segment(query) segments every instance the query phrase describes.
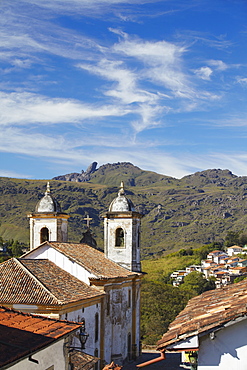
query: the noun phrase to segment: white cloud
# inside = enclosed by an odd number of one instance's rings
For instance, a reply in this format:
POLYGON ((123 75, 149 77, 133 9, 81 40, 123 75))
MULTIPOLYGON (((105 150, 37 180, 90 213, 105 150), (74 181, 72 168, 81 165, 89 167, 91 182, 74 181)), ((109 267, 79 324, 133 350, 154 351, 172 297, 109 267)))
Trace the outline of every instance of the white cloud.
POLYGON ((206 66, 202 67, 201 68, 194 71, 196 75, 200 78, 204 80, 210 80, 211 74, 213 73, 212 69, 206 66))
POLYGON ((151 93, 142 89, 138 88, 137 83, 140 78, 139 74, 125 67, 122 61, 118 61, 103 59, 96 65, 91 65, 81 64, 77 66, 84 69, 90 72, 98 75, 110 81, 116 82, 115 89, 111 88, 105 91, 105 95, 117 98, 124 104, 130 104, 136 102, 144 103, 145 102, 154 102, 160 99, 157 94, 151 93))
POLYGON ((17 172, 6 170, 4 170, 0 169, 0 176, 2 177, 19 178, 31 178, 31 176, 26 174, 22 174, 17 172))
POLYGON ((241 84, 243 86, 247 86, 247 78, 245 77, 238 77, 237 80, 237 82, 241 84))
POLYGON ((220 60, 210 60, 209 59, 208 64, 216 68, 216 70, 220 71, 224 71, 224 70, 228 69, 228 68, 227 64, 220 60))
POLYGON ((53 99, 38 95, 24 92, 22 93, 2 93, 0 95, 1 105, 0 120, 0 124, 4 125, 15 124, 19 124, 26 125, 32 123, 37 123, 52 124, 68 122, 71 123, 76 123, 88 119, 99 119, 110 116, 121 116, 127 114, 128 110, 116 105, 106 106, 108 105, 101 106, 85 104, 79 102, 71 99, 53 99))
POLYGON ((143 63, 144 70, 142 72, 144 76, 158 85, 162 86, 162 85, 173 93, 178 96, 189 96, 193 93, 188 79, 182 68, 182 57, 186 50, 185 47, 164 41, 153 42, 140 40, 141 39, 131 39, 125 35, 124 40, 114 45, 113 51, 136 59, 143 63))

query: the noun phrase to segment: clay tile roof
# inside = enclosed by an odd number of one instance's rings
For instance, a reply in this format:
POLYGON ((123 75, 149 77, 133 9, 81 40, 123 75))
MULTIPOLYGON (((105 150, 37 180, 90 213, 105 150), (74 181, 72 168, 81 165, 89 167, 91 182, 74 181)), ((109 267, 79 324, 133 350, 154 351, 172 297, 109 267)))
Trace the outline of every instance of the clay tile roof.
MULTIPOLYGON (((128 270, 120 266, 114 262, 105 257, 103 253, 85 244, 77 243, 79 244, 71 243, 47 242, 47 246, 48 245, 59 251, 65 255, 73 261, 77 263, 83 267, 97 278, 108 278, 127 277, 140 274, 128 270)), ((28 256, 28 254, 25 255, 28 256)))
POLYGON ((72 350, 70 353, 70 361, 73 365, 73 370, 88 370, 93 368, 94 364, 96 364, 99 360, 99 358, 90 355, 76 350, 72 350))
POLYGON ((240 282, 218 289, 205 292, 204 293, 189 300, 187 305, 169 326, 168 330, 158 342, 158 349, 163 349, 169 345, 179 341, 204 332, 211 329, 219 327, 237 318, 247 314, 247 279, 240 282))
POLYGON ((0 304, 24 304, 47 305, 60 305, 102 295, 96 288, 90 287, 65 271, 55 265, 55 264, 48 260, 33 260, 13 258, 0 264, 0 304))
POLYGON ((0 367, 11 363, 19 359, 26 357, 59 339, 80 328, 81 324, 51 319, 40 316, 22 313, 17 311, 8 309, 0 306, 0 367))

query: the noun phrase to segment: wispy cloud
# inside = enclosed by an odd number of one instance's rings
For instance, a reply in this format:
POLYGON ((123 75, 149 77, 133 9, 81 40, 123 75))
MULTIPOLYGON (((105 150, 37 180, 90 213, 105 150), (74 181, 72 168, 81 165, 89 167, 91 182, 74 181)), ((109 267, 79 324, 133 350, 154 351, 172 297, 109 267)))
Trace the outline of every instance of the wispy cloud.
POLYGON ((106 106, 100 106, 96 104, 84 104, 78 101, 70 99, 60 99, 56 98, 54 99, 31 93, 2 93, 0 95, 1 102, 0 123, 2 125, 16 124, 17 125, 26 125, 36 123, 53 124, 69 122, 70 123, 78 123, 90 119, 96 118, 100 119, 104 117, 115 116, 121 116, 127 114, 128 110, 116 105, 106 106))
POLYGON ((237 82, 243 86, 245 86, 243 87, 247 86, 247 77, 237 77, 237 82))
POLYGON ((19 178, 30 178, 33 177, 29 174, 25 174, 12 171, 6 170, 2 170, 0 167, 0 176, 2 177, 19 178))

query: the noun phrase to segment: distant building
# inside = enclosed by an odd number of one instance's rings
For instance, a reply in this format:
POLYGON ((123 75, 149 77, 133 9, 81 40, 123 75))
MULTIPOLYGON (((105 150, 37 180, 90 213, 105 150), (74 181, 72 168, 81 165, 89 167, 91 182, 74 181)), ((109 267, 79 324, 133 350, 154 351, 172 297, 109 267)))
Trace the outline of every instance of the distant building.
POLYGON ((241 254, 243 252, 243 248, 236 245, 232 246, 228 248, 227 249, 227 253, 230 257, 231 256, 238 254, 241 254))

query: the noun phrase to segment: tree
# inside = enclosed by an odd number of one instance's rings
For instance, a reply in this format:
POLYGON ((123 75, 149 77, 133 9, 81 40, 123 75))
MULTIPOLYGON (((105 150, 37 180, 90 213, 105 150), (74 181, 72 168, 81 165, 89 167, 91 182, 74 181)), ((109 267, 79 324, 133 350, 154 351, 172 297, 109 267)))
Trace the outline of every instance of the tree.
POLYGON ((225 247, 230 247, 234 245, 238 245, 239 243, 240 233, 241 235, 242 231, 228 231, 228 232, 225 238, 225 242, 224 243, 225 247))
POLYGON ((236 283, 240 282, 241 281, 246 279, 247 277, 247 276, 240 276, 236 278, 235 278, 233 282, 236 283))
POLYGON ((184 291, 180 290, 176 287, 162 282, 152 281, 151 282, 144 279, 142 286, 142 296, 141 303, 142 301, 141 314, 141 332, 143 340, 147 344, 155 344, 167 330, 168 326, 185 306, 190 298, 194 295, 194 292, 184 291))
POLYGON ((18 240, 15 240, 11 246, 12 254, 13 257, 18 257, 22 255, 23 254, 22 247, 18 240))
POLYGON ((195 271, 193 271, 186 276, 184 277, 184 281, 182 285, 181 284, 180 289, 185 290, 191 290, 196 292, 196 294, 200 294, 204 292, 205 291, 215 289, 215 282, 213 279, 207 280, 202 273, 195 271))
POLYGON ((242 246, 247 245, 247 234, 245 233, 241 233, 241 235, 239 237, 239 245, 242 246))
POLYGON ((223 248, 223 247, 222 243, 218 242, 214 242, 209 244, 208 244, 201 247, 195 250, 195 255, 198 256, 200 261, 203 259, 205 259, 210 252, 216 249, 218 250, 222 250, 223 248))

